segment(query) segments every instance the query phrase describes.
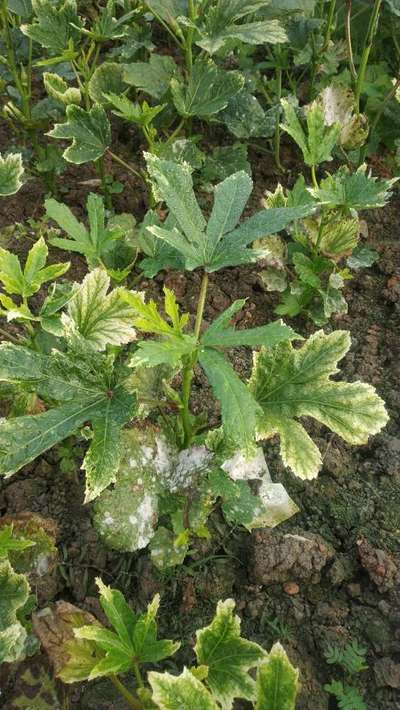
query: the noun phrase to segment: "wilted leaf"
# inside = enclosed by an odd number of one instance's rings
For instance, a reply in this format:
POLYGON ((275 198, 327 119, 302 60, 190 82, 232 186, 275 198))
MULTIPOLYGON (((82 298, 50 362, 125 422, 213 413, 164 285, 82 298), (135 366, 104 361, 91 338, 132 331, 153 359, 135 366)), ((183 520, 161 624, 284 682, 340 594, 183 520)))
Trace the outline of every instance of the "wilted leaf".
POLYGON ((75 104, 79 105, 81 101, 81 93, 79 88, 69 86, 63 78, 57 74, 48 72, 44 72, 43 77, 44 84, 47 94, 64 105, 75 104))
POLYGON ((348 88, 341 86, 328 86, 322 92, 318 100, 323 110, 324 116, 324 121, 326 126, 340 125, 339 143, 344 149, 349 150, 355 149, 364 144, 368 136, 369 130, 368 118, 363 114, 355 113, 355 100, 353 92, 348 88))
POLYGON ((68 105, 66 111, 67 122, 60 124, 56 124, 52 130, 47 134, 53 138, 64 139, 71 139, 72 143, 70 147, 66 148, 63 153, 64 160, 76 164, 80 164, 91 161, 95 161, 103 155, 111 143, 111 128, 106 114, 102 106, 96 104, 91 109, 87 111, 78 106, 72 105, 68 105))
POLYGON ((16 574, 8 560, 4 560, 0 562, 0 663, 3 662, 11 663, 20 659, 23 655, 25 639, 27 634, 25 630, 17 618, 17 612, 24 606, 28 599, 29 593, 29 586, 25 576, 16 574))
POLYGON ((14 194, 22 187, 22 177, 24 173, 24 169, 22 161, 22 155, 19 153, 11 153, 3 157, 0 153, 0 196, 6 196, 14 194))
POLYGON ((196 632, 196 639, 195 651, 198 663, 208 667, 208 674, 205 682, 211 690, 214 696, 221 704, 223 708, 230 709, 234 698, 244 698, 250 700, 255 699, 255 683, 248 672, 251 668, 258 666, 265 657, 265 652, 258 644, 248 641, 240 636, 240 618, 233 613, 235 605, 233 600, 229 599, 224 602, 218 602, 216 614, 210 625, 196 632))
POLYGON ((379 256, 378 252, 370 249, 364 245, 360 245, 355 248, 352 253, 347 259, 347 265, 351 268, 355 270, 362 268, 366 268, 371 266, 378 260, 379 256))
POLYGON ((330 380, 337 371, 337 362, 344 357, 350 347, 350 337, 346 331, 335 331, 327 336, 321 330, 310 337, 300 349, 294 349, 291 344, 283 344, 274 349, 264 349, 254 355, 254 366, 249 386, 254 397, 264 412, 258 423, 259 438, 266 438, 279 433, 281 452, 284 463, 302 478, 315 478, 322 464, 320 452, 303 427, 295 418, 301 416, 312 416, 351 444, 362 444, 367 442, 369 436, 380 431, 389 419, 383 403, 372 386, 359 382, 349 383, 330 380))

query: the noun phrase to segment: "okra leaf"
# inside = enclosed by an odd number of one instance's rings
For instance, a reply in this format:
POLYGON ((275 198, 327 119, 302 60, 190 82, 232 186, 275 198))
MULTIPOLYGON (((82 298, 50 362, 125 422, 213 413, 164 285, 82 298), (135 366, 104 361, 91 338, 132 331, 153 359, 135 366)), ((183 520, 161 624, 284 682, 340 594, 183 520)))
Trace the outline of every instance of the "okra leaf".
POLYGON ((273 135, 278 121, 279 121, 280 107, 275 106, 265 111, 256 97, 246 87, 233 96, 224 110, 220 112, 218 118, 224 122, 230 131, 236 138, 243 139, 248 139, 254 137, 269 137, 273 135))
POLYGON ((287 341, 300 338, 291 327, 284 324, 281 320, 262 326, 248 329, 238 330, 230 324, 232 318, 245 304, 245 299, 236 301, 214 321, 208 328, 201 339, 201 344, 204 346, 220 348, 226 348, 242 346, 256 347, 261 345, 272 347, 283 341, 287 341))
POLYGON ((17 614, 27 602, 29 595, 29 586, 25 575, 15 573, 8 559, 0 561, 0 663, 11 663, 21 659, 23 656, 24 647, 27 634, 24 628, 18 619, 17 614))
POLYGON ((56 124, 52 130, 46 134, 51 137, 61 139, 71 139, 72 143, 70 147, 66 148, 63 153, 63 156, 66 161, 76 164, 81 164, 91 161, 95 161, 103 155, 111 143, 111 130, 107 115, 103 107, 97 104, 87 111, 80 107, 71 104, 67 106, 66 113, 67 122, 60 124, 56 124))
POLYGON ((257 420, 257 415, 260 416, 260 409, 247 387, 237 375, 230 364, 222 354, 210 348, 201 348, 199 355, 199 361, 213 389, 215 397, 221 402, 222 421, 225 433, 228 439, 235 443, 237 447, 246 450, 251 450, 255 440, 257 420))
POLYGON ((162 99, 168 91, 171 80, 177 73, 177 66, 171 57, 154 54, 151 54, 149 62, 135 62, 123 65, 123 79, 126 84, 135 86, 139 90, 158 100, 162 99))
POLYGON ((48 72, 44 72, 43 79, 44 84, 47 94, 64 105, 74 104, 79 105, 81 101, 81 93, 79 88, 69 86, 65 80, 57 74, 48 72))
POLYGON ((106 105, 110 103, 107 97, 107 93, 113 93, 120 96, 127 87, 123 79, 123 68, 120 64, 113 62, 104 62, 97 67, 92 75, 88 84, 88 88, 90 97, 95 104, 106 105))
POLYGON ((53 280, 61 276, 69 269, 70 263, 68 262, 45 266, 48 254, 48 248, 43 238, 41 238, 33 245, 28 254, 23 272, 18 257, 7 250, 0 248, 0 281, 2 282, 7 293, 12 294, 17 294, 25 298, 32 296, 39 291, 43 283, 53 280))
POLYGON ((153 692, 152 698, 159 708, 163 708, 163 710, 190 710, 218 710, 219 707, 208 690, 205 687, 202 682, 195 677, 186 667, 178 677, 167 672, 159 673, 153 671, 149 673, 148 679, 153 692))
POLYGON ((346 167, 342 167, 333 175, 328 174, 326 178, 320 181, 320 188, 309 188, 310 192, 319 202, 332 208, 343 207, 349 210, 360 210, 384 207, 390 198, 392 186, 397 182, 398 178, 387 180, 374 177, 367 171, 367 167, 364 163, 352 175, 346 167))
POLYGON ((155 16, 160 18, 169 24, 177 24, 176 21, 178 17, 188 15, 188 0, 146 0, 146 4, 151 12, 153 12, 155 16))
POLYGON ((3 157, 0 152, 0 196, 4 197, 15 194, 22 187, 22 177, 24 173, 24 169, 22 161, 22 155, 19 153, 11 153, 3 157))
POLYGON ((356 110, 356 104, 354 95, 352 91, 346 87, 338 85, 336 86, 328 86, 320 94, 315 103, 319 104, 323 111, 324 121, 326 126, 331 126, 336 125, 340 127, 338 142, 345 150, 353 150, 362 146, 368 138, 369 130, 369 125, 367 116, 356 110))
POLYGON ((75 292, 68 304, 67 312, 61 315, 66 335, 71 342, 82 341, 94 350, 99 351, 105 350, 107 344, 116 345, 126 344, 135 338, 136 334, 132 324, 134 312, 126 300, 126 291, 122 287, 114 289, 108 294, 110 279, 105 271, 101 269, 96 269, 84 277, 83 283, 75 285, 75 292))
POLYGON ((127 670, 131 667, 133 658, 139 663, 150 662, 155 663, 175 653, 181 644, 166 640, 158 640, 156 617, 159 606, 159 595, 156 595, 144 614, 137 615, 132 612, 121 593, 104 585, 101 580, 97 579, 100 595, 100 602, 107 617, 115 631, 93 624, 74 629, 76 638, 95 642, 106 655, 92 669, 89 676, 89 680, 112 673, 119 673, 127 670))
POLYGON ((197 657, 198 664, 208 668, 208 672, 205 682, 211 690, 215 698, 223 707, 228 709, 232 707, 234 698, 243 698, 247 700, 254 700, 256 696, 256 684, 249 674, 249 670, 259 665, 266 655, 265 651, 256 643, 248 641, 240 636, 240 618, 234 614, 235 603, 232 599, 228 599, 224 602, 218 602, 216 614, 210 625, 196 632, 196 644, 194 649, 197 657))
POLYGON ((294 668, 281 644, 278 642, 273 646, 266 659, 259 667, 257 673, 257 701, 255 705, 255 710, 295 710, 295 706, 298 689, 298 681, 299 673, 298 669, 294 668))
POLYGON ((197 59, 193 66, 193 70, 187 82, 173 78, 170 83, 173 101, 179 114, 185 118, 196 116, 200 118, 207 118, 218 113, 228 105, 230 99, 238 93, 244 84, 244 77, 237 71, 226 71, 220 68, 210 60, 197 59))
POLYGON ((316 166, 323 162, 332 160, 331 152, 338 141, 340 130, 340 124, 334 123, 329 126, 325 124, 324 111, 318 102, 313 102, 307 109, 306 117, 307 131, 304 130, 294 107, 287 99, 281 101, 284 112, 285 122, 281 124, 281 128, 290 135, 301 149, 305 163, 309 166, 316 166))
POLYGON ((305 342, 301 349, 294 349, 290 343, 281 344, 274 348, 265 348, 254 355, 254 364, 249 386, 251 393, 263 410, 263 414, 258 422, 258 438, 267 438, 279 433, 280 439, 281 455, 285 464, 291 468, 296 475, 302 478, 315 478, 322 464, 320 452, 297 418, 303 416, 311 416, 339 435, 349 444, 365 444, 369 436, 378 433, 389 420, 383 402, 372 386, 359 382, 350 383, 331 380, 331 376, 338 372, 337 365, 350 348, 350 335, 345 331, 336 331, 328 335, 319 330, 305 342))
POLYGON ((61 4, 57 6, 52 3, 51 0, 33 0, 32 3, 34 14, 34 20, 32 24, 21 25, 21 29, 23 33, 42 46, 48 49, 54 54, 63 54, 64 50, 68 47, 70 41, 79 42, 81 22, 77 12, 77 5, 75 0, 66 0, 61 4))
POLYGON ((212 211, 208 222, 206 232, 209 255, 211 257, 217 245, 226 233, 232 232, 237 225, 251 194, 253 188, 253 184, 252 180, 246 172, 242 171, 233 174, 217 185, 214 191, 214 202, 212 211))
MULTIPOLYGON (((288 40, 287 34, 279 21, 275 19, 271 20, 262 20, 240 23, 236 22, 246 15, 253 14, 254 10, 249 9, 239 17, 235 11, 238 3, 233 3, 233 13, 229 7, 230 3, 219 1, 215 7, 211 6, 202 23, 198 27, 200 38, 196 44, 212 55, 224 47, 229 40, 237 40, 247 44, 254 45, 269 43, 274 44, 283 43, 288 40)), ((252 8, 256 3, 247 3, 247 8, 252 8)), ((265 1, 261 4, 265 6, 265 1)))
POLYGON ((15 552, 22 551, 26 549, 35 545, 35 542, 25 539, 21 537, 15 537, 13 534, 13 525, 5 525, 0 531, 0 561, 8 556, 9 552, 15 552))

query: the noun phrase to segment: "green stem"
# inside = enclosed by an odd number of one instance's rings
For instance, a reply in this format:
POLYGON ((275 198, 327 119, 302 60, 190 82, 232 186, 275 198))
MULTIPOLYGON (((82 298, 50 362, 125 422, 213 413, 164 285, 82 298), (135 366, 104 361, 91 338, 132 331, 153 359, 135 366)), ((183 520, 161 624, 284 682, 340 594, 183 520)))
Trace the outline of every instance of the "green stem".
POLYGON ((117 162, 121 165, 127 170, 133 174, 141 180, 144 180, 144 176, 136 170, 129 164, 124 160, 112 152, 111 150, 107 149, 107 152, 110 157, 116 162, 117 162))
POLYGON ((360 66, 358 72, 355 93, 355 104, 357 113, 360 113, 360 98, 364 82, 370 54, 375 36, 377 31, 379 19, 379 15, 381 8, 382 0, 375 0, 368 27, 361 59, 360 66))
POLYGON ((353 50, 352 46, 351 27, 352 4, 352 0, 347 0, 347 7, 345 19, 345 30, 347 50, 350 71, 354 84, 357 80, 357 73, 354 62, 353 50))
POLYGON ((185 123, 185 119, 183 117, 177 127, 169 137, 166 142, 167 146, 174 142, 175 138, 178 136, 182 129, 185 123))
POLYGON ((318 183, 316 175, 316 169, 315 165, 312 165, 311 168, 311 173, 312 181, 314 188, 318 189, 319 186, 318 183))
MULTIPOLYGON (((182 390, 182 404, 183 406, 181 414, 184 435, 183 448, 187 448, 190 444, 193 437, 193 430, 189 406, 190 402, 191 386, 194 373, 194 367, 197 361, 197 351, 193 357, 189 358, 183 369, 182 390)), ((205 305, 208 286, 208 273, 204 272, 200 291, 195 323, 194 334, 197 342, 199 340, 205 305)))
POLYGON ((107 209, 112 209, 112 204, 111 195, 108 186, 106 178, 106 173, 105 166, 104 155, 94 162, 99 175, 101 182, 103 195, 105 200, 105 202, 107 209))
POLYGON ((130 707, 136 710, 143 710, 143 706, 141 702, 135 698, 121 682, 116 675, 112 674, 109 677, 114 686, 118 691, 124 698, 130 707))
MULTIPOLYGON (((192 72, 193 60, 193 53, 192 49, 193 43, 194 29, 190 26, 186 34, 185 49, 185 54, 186 66, 189 76, 192 72)), ((191 22, 195 22, 196 15, 195 0, 188 0, 188 15, 191 22)))
POLYGON ((135 660, 133 663, 133 668, 135 676, 136 681, 139 688, 144 688, 144 683, 140 672, 139 665, 135 660))
MULTIPOLYGON (((279 171, 283 172, 284 170, 282 165, 280 161, 280 129, 279 114, 278 112, 276 125, 275 129, 274 142, 274 148, 275 162, 277 167, 279 171)), ((282 93, 282 70, 281 66, 276 68, 276 85, 277 99, 279 106, 281 101, 282 93)))
POLYGON ((329 9, 327 20, 327 26, 325 35, 324 44, 322 48, 322 52, 326 51, 329 45, 331 37, 333 27, 333 23, 336 7, 336 0, 330 0, 330 4, 329 9))

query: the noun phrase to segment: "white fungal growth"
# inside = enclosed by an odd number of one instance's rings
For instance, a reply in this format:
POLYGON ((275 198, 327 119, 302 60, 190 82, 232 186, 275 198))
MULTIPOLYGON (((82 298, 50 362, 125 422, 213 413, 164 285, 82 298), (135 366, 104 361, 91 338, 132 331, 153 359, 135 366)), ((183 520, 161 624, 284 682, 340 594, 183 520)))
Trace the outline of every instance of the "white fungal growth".
POLYGON ((262 448, 258 448, 255 456, 249 459, 240 451, 236 452, 234 456, 224 462, 221 467, 229 475, 232 480, 247 480, 262 479, 271 480, 268 468, 262 448))

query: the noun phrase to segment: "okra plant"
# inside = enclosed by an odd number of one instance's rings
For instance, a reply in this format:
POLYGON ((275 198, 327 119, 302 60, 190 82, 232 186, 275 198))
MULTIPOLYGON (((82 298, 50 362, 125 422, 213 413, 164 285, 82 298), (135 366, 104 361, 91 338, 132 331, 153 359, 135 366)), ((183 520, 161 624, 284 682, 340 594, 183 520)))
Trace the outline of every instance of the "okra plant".
MULTIPOLYGON (((234 614, 235 602, 230 599, 218 603, 214 618, 208 626, 197 631, 194 649, 196 663, 179 674, 156 670, 146 671, 149 664, 153 666, 163 660, 175 656, 181 643, 158 638, 156 618, 160 601, 157 594, 143 614, 134 613, 119 590, 110 588, 98 579, 101 606, 111 628, 106 628, 93 617, 88 621, 88 615, 73 606, 62 614, 64 636, 58 636, 61 649, 54 644, 49 649, 50 660, 64 659, 57 663, 57 677, 65 683, 108 677, 129 706, 137 710, 156 708, 163 710, 189 710, 194 707, 215 710, 233 707, 234 699, 247 699, 255 710, 294 710, 298 686, 298 670, 293 667, 281 645, 277 642, 268 654, 258 643, 248 641, 240 635, 240 618, 234 614), (135 676, 134 690, 119 678, 130 672, 135 676), (257 672, 255 680, 250 673, 253 669, 257 672)), ((40 635, 40 614, 38 614, 36 627, 40 635)))
POLYGON ((272 483, 260 442, 279 435, 282 460, 296 475, 307 480, 316 476, 322 464, 320 452, 298 418, 306 415, 324 424, 350 444, 362 444, 385 425, 388 418, 382 401, 370 385, 331 380, 351 344, 348 332, 316 333, 306 341, 280 320, 242 331, 231 322, 246 302, 239 299, 204 329, 204 315, 210 274, 226 267, 254 263, 259 255, 252 247, 254 241, 278 232, 294 221, 304 219, 316 209, 314 203, 263 209, 238 225, 239 220, 252 191, 252 181, 244 171, 230 176, 216 187, 213 207, 207 220, 196 200, 189 167, 147 154, 147 168, 152 179, 155 199, 166 203, 170 213, 163 223, 151 212, 143 227, 151 255, 143 259, 143 268, 155 273, 164 268, 203 272, 194 324, 187 313, 181 313, 173 292, 165 287, 163 309, 140 293, 121 286, 109 291, 110 279, 104 268, 94 268, 80 284, 74 284, 66 307, 53 314, 52 330, 59 338, 50 352, 36 351, 22 344, 4 343, 0 346, 0 381, 13 383, 38 396, 45 410, 39 414, 9 418, 0 423, 0 470, 7 477, 59 442, 80 430, 90 442, 82 467, 86 474, 86 502, 94 501, 94 522, 102 538, 114 549, 134 551, 150 544, 153 560, 160 568, 184 561, 194 537, 209 537, 208 519, 218 503, 228 523, 252 528, 277 525, 298 510, 281 483, 272 483), (195 416, 191 410, 192 381, 198 367, 202 369, 214 398, 221 403, 220 426, 210 430, 206 416, 195 416), (253 366, 247 383, 232 367, 227 353, 238 346, 253 349, 253 366))

